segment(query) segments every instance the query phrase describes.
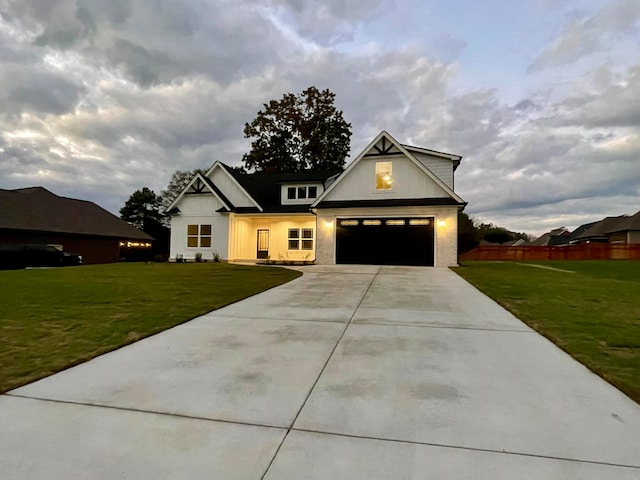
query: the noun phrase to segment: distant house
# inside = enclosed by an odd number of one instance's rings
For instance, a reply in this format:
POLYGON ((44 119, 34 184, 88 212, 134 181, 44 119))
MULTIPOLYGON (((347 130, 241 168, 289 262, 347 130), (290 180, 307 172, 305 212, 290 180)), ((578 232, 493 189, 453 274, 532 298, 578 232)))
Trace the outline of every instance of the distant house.
POLYGON ((570 233, 565 227, 560 227, 544 234, 539 237, 531 242, 527 243, 527 245, 534 246, 552 246, 565 245, 569 243, 570 233))
MULTIPOLYGON (((623 215, 614 217, 607 217, 599 221, 583 225, 577 228, 570 236, 570 241, 573 244, 588 243, 610 243, 611 232, 618 232, 622 233, 626 232, 624 225, 630 217, 623 215)), ((617 237, 625 239, 624 243, 634 243, 632 242, 626 242, 626 235, 617 237)))
POLYGON ((92 202, 58 196, 42 187, 34 187, 12 190, 0 190, 0 245, 33 244, 42 244, 55 245, 65 251, 82 255, 84 264, 110 263, 119 261, 122 247, 135 246, 145 248, 151 247, 152 237, 115 216, 92 202))
POLYGON ((619 222, 611 226, 609 226, 606 232, 608 236, 609 243, 640 244, 640 210, 636 214, 624 218, 619 222))
POLYGON ((454 191, 454 173, 461 160, 461 156, 402 144, 383 130, 344 171, 302 172, 287 174, 241 173, 217 161, 205 175, 197 175, 170 206, 171 222, 171 246, 170 261, 193 259, 200 253, 204 259, 220 258, 239 261, 280 260, 313 261, 319 264, 394 264, 445 267, 457 264, 457 217, 465 203, 454 191))

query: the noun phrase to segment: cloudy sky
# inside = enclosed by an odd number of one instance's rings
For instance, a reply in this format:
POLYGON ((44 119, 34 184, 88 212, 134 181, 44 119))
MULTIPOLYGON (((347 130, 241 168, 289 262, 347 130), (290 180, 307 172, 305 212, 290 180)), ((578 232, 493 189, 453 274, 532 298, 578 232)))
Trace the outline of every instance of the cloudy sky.
POLYGON ((159 193, 174 171, 210 166, 216 159, 237 165, 249 146, 242 133, 244 123, 252 120, 264 102, 313 85, 336 92, 336 103, 352 126, 352 157, 381 130, 386 129, 401 142, 464 155, 456 177, 456 190, 469 204, 466 211, 477 220, 499 224, 513 230, 540 233, 559 226, 574 226, 609 215, 630 214, 640 210, 640 0, 329 0, 322 2, 297 0, 0 0, 0 189, 41 185, 60 195, 91 200, 116 214, 133 191, 146 185, 159 193))

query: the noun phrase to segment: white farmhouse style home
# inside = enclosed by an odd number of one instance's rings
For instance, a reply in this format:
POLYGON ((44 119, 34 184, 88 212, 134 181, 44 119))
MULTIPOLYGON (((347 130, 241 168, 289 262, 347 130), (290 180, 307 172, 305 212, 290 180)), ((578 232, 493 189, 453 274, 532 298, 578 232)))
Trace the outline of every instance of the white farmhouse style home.
POLYGON ((383 130, 344 171, 320 172, 309 171, 283 174, 245 174, 217 161, 205 175, 196 175, 170 207, 171 221, 171 240, 170 261, 195 259, 198 253, 206 260, 211 260, 215 254, 228 261, 255 261, 269 259, 276 261, 313 261, 318 264, 380 264, 449 267, 457 264, 457 217, 465 203, 454 191, 454 173, 462 157, 455 155, 401 144, 383 130))

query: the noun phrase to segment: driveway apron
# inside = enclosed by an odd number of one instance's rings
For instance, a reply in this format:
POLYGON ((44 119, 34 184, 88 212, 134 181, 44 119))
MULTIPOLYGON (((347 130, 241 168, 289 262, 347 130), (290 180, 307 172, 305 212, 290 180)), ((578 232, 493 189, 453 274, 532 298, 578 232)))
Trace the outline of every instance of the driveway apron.
POLYGON ((449 270, 417 267, 309 266, 301 278, 47 378, 0 396, 0 477, 9 479, 106 478, 326 479, 463 479, 640 479, 640 406, 600 379, 449 270))

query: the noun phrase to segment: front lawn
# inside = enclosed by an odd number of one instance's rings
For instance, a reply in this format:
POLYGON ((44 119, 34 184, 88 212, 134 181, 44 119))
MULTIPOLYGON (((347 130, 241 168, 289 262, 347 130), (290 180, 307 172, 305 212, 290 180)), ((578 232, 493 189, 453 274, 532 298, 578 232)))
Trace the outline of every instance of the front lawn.
POLYGON ((302 273, 280 268, 244 266, 221 263, 160 264, 123 263, 117 264, 30 270, 0 271, 0 337, 2 341, 0 351, 0 393, 14 388, 176 325, 203 314, 296 278, 302 273))
POLYGON ((640 261, 606 261, 486 262, 467 262, 453 270, 509 310, 520 319, 548 338, 579 361, 640 403, 640 261))

